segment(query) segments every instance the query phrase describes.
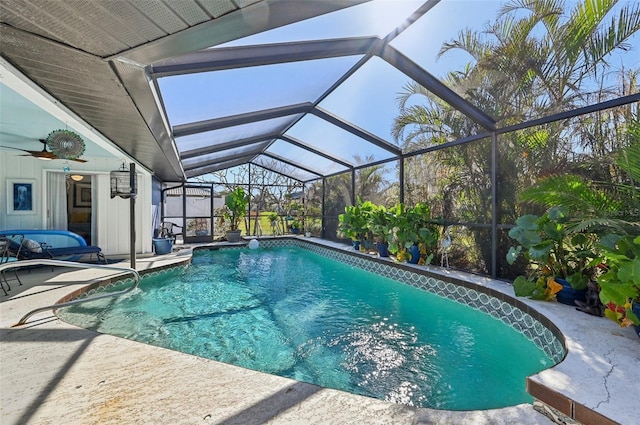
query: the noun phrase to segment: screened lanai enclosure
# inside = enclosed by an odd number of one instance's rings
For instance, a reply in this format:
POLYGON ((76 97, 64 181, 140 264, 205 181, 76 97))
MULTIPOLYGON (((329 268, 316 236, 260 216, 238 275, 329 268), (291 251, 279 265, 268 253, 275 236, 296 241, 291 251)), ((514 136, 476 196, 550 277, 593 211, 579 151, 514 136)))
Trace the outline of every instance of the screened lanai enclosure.
MULTIPOLYGON (((338 215, 359 198, 383 205, 427 203, 448 228, 453 241, 448 256, 451 267, 504 278, 513 277, 515 270, 504 259, 511 242, 507 234, 521 214, 539 212, 542 207, 520 200, 519 195, 541 179, 556 175, 576 175, 593 182, 612 182, 626 177, 616 169, 612 155, 632 142, 638 130, 638 58, 639 5, 632 3, 599 2, 601 9, 591 10, 582 2, 559 2, 551 9, 552 23, 542 2, 481 2, 490 12, 463 1, 379 2, 362 4, 152 65, 149 73, 160 95, 189 181, 208 182, 223 207, 223 195, 239 183, 252 195, 244 226, 248 236, 290 233, 291 220, 301 220, 303 228, 322 238, 338 240, 338 215), (478 8, 478 14, 463 13, 462 7, 478 8), (601 38, 612 29, 617 37, 601 38), (279 220, 275 223, 267 217, 275 212, 279 220)), ((210 222, 213 236, 222 237, 218 209, 214 205, 210 222)), ((186 201, 186 229, 196 228, 186 201)), ((637 210, 617 213, 638 221, 637 210)))
MULTIPOLYGON (((554 193, 527 197, 528 189, 545 183, 548 187, 576 179, 572 187, 637 186, 620 160, 639 143, 640 4, 634 0, 506 1, 368 1, 355 0, 164 2, 88 2, 85 9, 59 6, 85 24, 101 17, 93 39, 102 61, 115 73, 136 108, 112 99, 106 120, 86 106, 87 97, 108 96, 107 73, 87 84, 86 93, 66 96, 65 88, 55 86, 51 91, 155 173, 161 188, 158 221, 173 221, 181 227, 185 242, 203 242, 222 237, 225 225, 222 215, 225 195, 239 185, 251 196, 242 227, 248 236, 291 234, 294 222, 317 237, 342 241, 337 232, 339 214, 359 199, 385 206, 427 204, 452 237, 448 258, 451 267, 500 278, 513 278, 519 265, 509 265, 504 258, 512 242, 507 234, 519 216, 545 211, 554 193)), ((581 213, 601 218, 606 216, 638 223, 637 197, 623 200, 603 197, 581 213)), ((2 53, 43 82, 58 69, 42 70, 16 50, 2 53)), ((18 30, 5 24, 2 37, 16 37, 18 30)), ((55 50, 37 52, 56 65, 55 50)), ((23 12, 4 7, 9 19, 23 12)))

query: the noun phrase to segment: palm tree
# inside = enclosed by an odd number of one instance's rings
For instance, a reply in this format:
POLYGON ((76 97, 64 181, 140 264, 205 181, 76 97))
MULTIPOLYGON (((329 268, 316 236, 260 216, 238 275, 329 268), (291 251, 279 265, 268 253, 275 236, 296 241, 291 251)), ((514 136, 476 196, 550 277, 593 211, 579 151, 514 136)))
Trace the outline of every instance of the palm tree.
POLYGON ((323 218, 325 237, 330 238, 336 238, 338 223, 338 215, 342 213, 346 205, 351 205, 351 177, 350 173, 343 173, 338 175, 332 176, 325 179, 325 193, 324 206, 325 214, 323 218))
MULTIPOLYGON (((355 175, 355 183, 354 181, 356 197, 378 204, 383 203, 383 194, 390 184, 384 177, 384 167, 381 165, 375 165, 369 167, 358 169, 355 175)), ((355 154, 354 159, 357 164, 369 163, 374 161, 373 155, 368 155, 363 158, 355 154)))
MULTIPOLYGON (((508 125, 585 105, 590 99, 592 87, 598 92, 606 81, 603 77, 609 66, 607 59, 615 50, 629 50, 628 39, 640 30, 640 3, 621 6, 616 16, 609 17, 617 4, 617 0, 584 0, 569 9, 565 0, 512 0, 502 7, 496 21, 481 31, 463 30, 456 40, 443 44, 439 57, 454 49, 465 50, 473 60, 462 71, 449 73, 444 80, 449 87, 496 118, 501 125, 508 125)), ((505 183, 498 186, 499 223, 512 223, 519 214, 518 193, 544 175, 557 173, 570 159, 580 140, 579 126, 571 126, 562 121, 499 136, 498 181, 505 183)), ((393 136, 406 152, 419 147, 436 145, 478 133, 478 127, 441 100, 416 83, 409 83, 398 97, 400 112, 394 123, 393 136), (422 105, 415 101, 416 96, 422 99, 422 105)), ((486 144, 473 143, 461 148, 438 151, 438 161, 448 164, 447 179, 442 179, 441 192, 450 194, 457 202, 457 207, 477 212, 476 217, 483 219, 480 209, 486 207, 485 197, 490 164, 487 160, 486 144)))

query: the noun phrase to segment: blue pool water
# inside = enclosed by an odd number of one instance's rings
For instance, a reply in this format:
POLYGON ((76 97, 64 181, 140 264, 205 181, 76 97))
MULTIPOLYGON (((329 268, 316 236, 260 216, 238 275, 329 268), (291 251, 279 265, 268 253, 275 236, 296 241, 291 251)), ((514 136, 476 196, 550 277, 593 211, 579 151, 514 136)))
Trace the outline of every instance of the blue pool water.
POLYGON ((290 247, 252 250, 228 249, 195 252, 192 266, 143 280, 138 290, 118 298, 100 300, 62 309, 58 313, 62 319, 79 326, 248 368, 393 402, 416 406, 455 410, 470 410, 502 407, 533 401, 525 391, 525 377, 551 366, 553 361, 529 340, 502 322, 484 313, 452 301, 301 249, 290 247))

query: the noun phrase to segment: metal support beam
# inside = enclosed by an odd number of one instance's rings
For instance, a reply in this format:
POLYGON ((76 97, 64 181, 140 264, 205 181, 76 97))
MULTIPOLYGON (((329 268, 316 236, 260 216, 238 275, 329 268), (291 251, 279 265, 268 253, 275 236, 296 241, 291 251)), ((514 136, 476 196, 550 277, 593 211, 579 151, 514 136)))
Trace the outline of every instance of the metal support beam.
POLYGON ((340 128, 365 140, 395 155, 401 156, 402 152, 400 148, 375 135, 344 120, 329 112, 318 107, 317 107, 309 111, 314 115, 340 128))
MULTIPOLYGON (((183 243, 186 243, 187 235, 187 218, 186 213, 187 209, 187 205, 186 201, 187 195, 186 196, 187 190, 187 185, 183 183, 182 190, 182 222, 183 228, 182 226, 183 234, 183 243)), ((213 192, 212 194, 212 199, 213 197, 213 192)))
POLYGON ((172 130, 175 138, 186 136, 190 135, 244 124, 276 118, 294 115, 302 114, 310 111, 313 107, 312 103, 307 102, 305 103, 297 104, 274 108, 251 112, 224 117, 174 126, 172 130))
MULTIPOLYGON (((300 183, 304 183, 304 182, 295 178, 290 175, 285 174, 279 171, 262 164, 261 164, 253 162, 249 163, 255 166, 260 167, 268 171, 286 178, 289 179, 294 180, 300 183)), ((314 178, 318 180, 319 177, 314 178)), ((282 185, 277 185, 280 186, 282 185)))
POLYGON ((164 62, 156 63, 150 67, 150 72, 153 78, 201 72, 207 72, 238 68, 259 66, 329 58, 367 54, 379 47, 380 39, 376 37, 359 37, 329 40, 319 40, 272 44, 210 49, 184 55, 164 62))
MULTIPOLYGON (((353 170, 357 171, 362 169, 376 166, 380 165, 384 165, 391 162, 396 162, 400 160, 400 157, 393 157, 386 159, 377 161, 370 163, 368 163, 353 167, 353 170)), ((344 170, 346 171, 341 171, 325 175, 322 177, 328 178, 333 177, 347 172, 351 170, 344 170)))
POLYGON ((405 157, 403 156, 399 158, 399 202, 404 204, 405 194, 405 157))
POLYGON ((438 79, 391 46, 385 45, 379 54, 381 58, 426 88, 434 94, 474 121, 488 130, 495 130, 497 121, 460 96, 444 84, 438 79))
POLYGON ((492 211, 491 232, 491 278, 497 278, 497 225, 498 203, 497 197, 498 195, 497 186, 498 188, 497 175, 498 160, 497 137, 497 133, 493 131, 491 139, 491 207, 492 211))
POLYGON ((309 1, 305 2, 304 7, 292 7, 291 0, 265 0, 250 5, 230 13, 223 14, 203 23, 130 49, 119 53, 115 56, 105 58, 110 60, 122 57, 130 61, 146 64, 152 64, 198 50, 204 49, 227 42, 282 26, 312 18, 365 2, 370 0, 335 0, 309 1))
POLYGON ((340 159, 328 153, 315 148, 304 142, 300 140, 283 134, 280 138, 284 141, 304 149, 310 152, 325 158, 331 161, 339 164, 347 168, 353 168, 354 164, 347 162, 346 160, 340 159))
POLYGON ((294 162, 275 154, 267 152, 263 152, 262 154, 284 163, 312 174, 318 176, 318 177, 322 177, 322 175, 318 171, 312 170, 298 163, 294 162))
POLYGON ((250 155, 246 157, 241 157, 231 160, 214 164, 207 167, 198 168, 191 170, 185 172, 188 178, 202 175, 243 164, 250 162, 256 155, 250 155))
POLYGON ((136 174, 136 165, 132 162, 130 165, 130 181, 129 185, 131 189, 129 200, 130 202, 130 267, 135 270, 136 266, 136 247, 135 204, 135 200, 137 195, 136 174))
POLYGON ((269 134, 267 135, 262 135, 248 138, 240 139, 222 143, 215 144, 200 148, 189 150, 180 154, 181 161, 182 160, 188 159, 208 154, 244 146, 250 145, 262 142, 268 142, 278 137, 278 134, 269 134))
POLYGON ((401 33, 411 25, 423 16, 430 10, 442 0, 428 0, 424 3, 403 22, 385 37, 384 42, 388 43, 392 41, 401 33))
POLYGON ((213 159, 197 162, 191 161, 191 163, 185 163, 184 166, 185 172, 211 165, 215 165, 216 164, 233 160, 237 158, 250 158, 255 156, 263 152, 267 145, 263 143, 262 145, 258 145, 252 149, 241 153, 230 154, 228 153, 225 155, 223 151, 218 157, 213 159))
POLYGON ((246 231, 247 231, 247 235, 251 235, 251 203, 252 205, 251 198, 252 200, 251 193, 251 180, 252 182, 251 173, 251 163, 248 163, 248 192, 247 194, 249 198, 248 206, 248 210, 249 216, 246 222, 248 225, 246 231))
POLYGON ((640 102, 640 93, 636 93, 611 100, 587 106, 569 111, 562 112, 545 117, 510 126, 497 129, 497 134, 502 134, 532 127, 566 119, 575 117, 581 115, 588 114, 611 108, 617 107, 636 102, 640 102))
POLYGON ((308 224, 306 210, 307 212, 306 204, 305 189, 306 187, 304 183, 302 185, 302 203, 303 207, 302 224, 302 234, 305 234, 308 224))
POLYGON ((439 150, 450 148, 456 146, 465 144, 479 140, 491 137, 493 133, 487 132, 476 135, 469 136, 449 142, 428 147, 416 150, 409 153, 404 154, 404 157, 411 157, 439 150))
POLYGON ((355 175, 355 170, 352 169, 351 172, 351 192, 350 190, 351 205, 355 205, 356 202, 355 185, 356 180, 355 175))
POLYGON ((326 204, 326 178, 322 178, 322 202, 321 213, 322 217, 321 228, 321 236, 324 240, 325 239, 326 233, 325 217, 326 213, 325 202, 326 204))
MULTIPOLYGON (((210 198, 209 217, 211 225, 210 228, 210 241, 213 241, 215 232, 214 233, 215 221, 215 211, 214 196, 215 198, 214 185, 209 183, 209 187, 211 195, 210 198)), ((187 230, 183 228, 183 240, 187 230)), ((183 224, 187 224, 184 222, 183 220, 183 224)))

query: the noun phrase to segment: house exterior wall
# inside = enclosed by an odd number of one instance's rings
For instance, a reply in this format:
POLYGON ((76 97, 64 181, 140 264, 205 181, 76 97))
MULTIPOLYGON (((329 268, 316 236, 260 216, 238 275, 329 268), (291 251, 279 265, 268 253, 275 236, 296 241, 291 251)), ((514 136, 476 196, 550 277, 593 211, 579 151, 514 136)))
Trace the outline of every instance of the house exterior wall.
MULTIPOLYGON (((64 160, 43 161, 30 157, 23 157, 19 151, 12 152, 1 150, 0 158, 0 230, 19 229, 47 229, 47 205, 46 180, 49 172, 60 172, 65 165, 64 160), (10 205, 9 183, 15 179, 33 182, 34 213, 12 213, 10 205)), ((119 166, 119 160, 112 158, 82 157, 88 161, 84 163, 69 162, 72 172, 93 175, 93 192, 95 199, 93 214, 95 214, 95 228, 93 244, 100 246, 106 255, 128 254, 130 250, 129 233, 129 199, 110 198, 110 185, 109 172, 119 166)), ((150 253, 152 245, 151 175, 145 171, 138 169, 138 195, 135 203, 136 253, 150 253)))

